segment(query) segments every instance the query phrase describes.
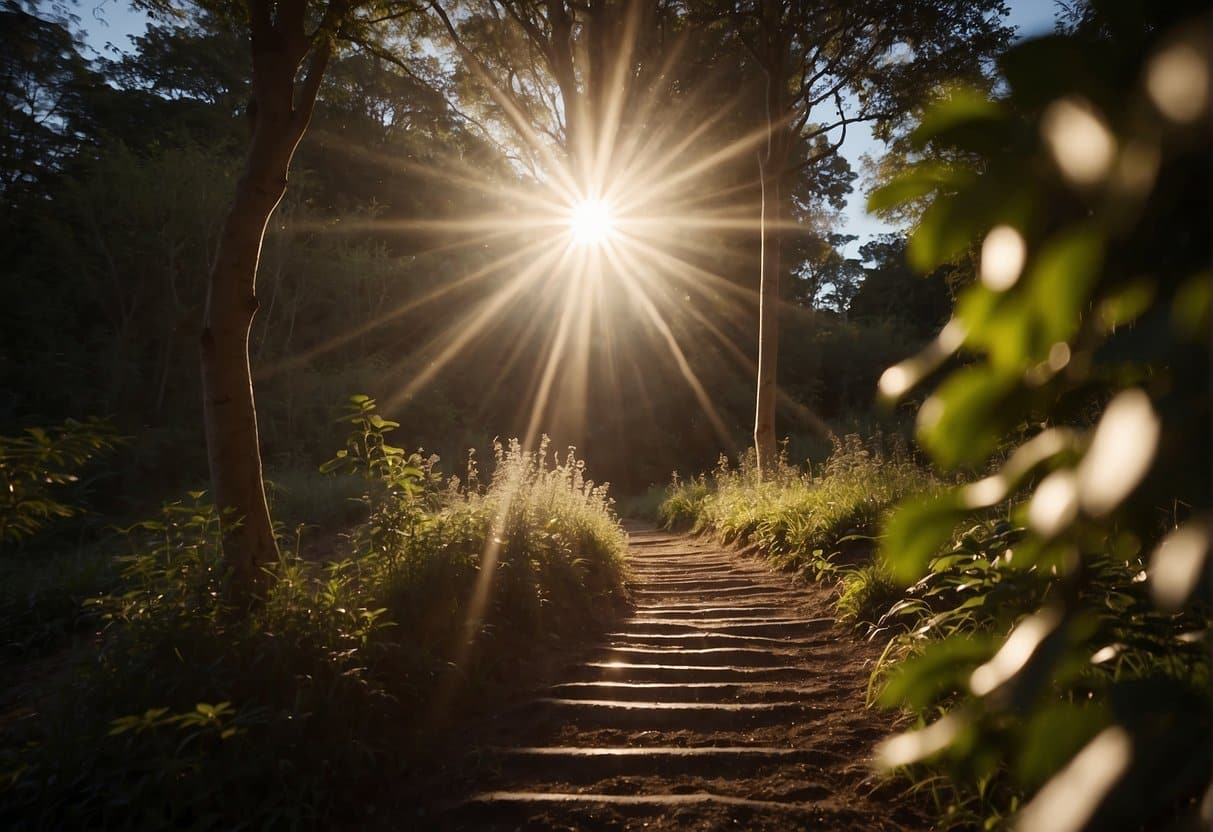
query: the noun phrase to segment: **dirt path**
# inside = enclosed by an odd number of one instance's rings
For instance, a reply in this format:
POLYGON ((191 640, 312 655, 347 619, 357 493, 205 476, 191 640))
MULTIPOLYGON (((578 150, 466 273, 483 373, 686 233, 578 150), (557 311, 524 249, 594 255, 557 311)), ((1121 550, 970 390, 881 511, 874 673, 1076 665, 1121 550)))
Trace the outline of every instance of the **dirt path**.
POLYGON ((495 719, 462 773, 464 803, 441 819, 440 828, 452 830, 872 830, 925 829, 929 824, 911 807, 897 805, 895 788, 875 795, 868 765, 872 744, 889 730, 886 719, 862 706, 875 649, 833 625, 827 589, 794 585, 792 578, 708 542, 647 530, 630 533, 635 609, 585 662, 570 667, 561 681, 495 719))

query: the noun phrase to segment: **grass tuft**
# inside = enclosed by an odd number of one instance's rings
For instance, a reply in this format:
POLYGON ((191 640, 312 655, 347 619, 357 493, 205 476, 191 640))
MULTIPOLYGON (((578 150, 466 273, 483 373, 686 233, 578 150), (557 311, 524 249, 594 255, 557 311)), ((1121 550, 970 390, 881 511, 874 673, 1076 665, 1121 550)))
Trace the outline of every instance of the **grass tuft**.
POLYGON ((926 469, 912 458, 901 442, 879 437, 866 441, 852 434, 835 441, 834 449, 827 462, 816 471, 795 469, 784 461, 765 479, 759 477, 751 451, 734 466, 723 458, 710 479, 700 478, 685 482, 675 480, 661 509, 666 526, 689 526, 713 531, 725 542, 756 546, 782 567, 819 576, 827 573, 836 574, 858 552, 870 550, 870 541, 890 508, 905 496, 934 488, 937 483, 926 469))

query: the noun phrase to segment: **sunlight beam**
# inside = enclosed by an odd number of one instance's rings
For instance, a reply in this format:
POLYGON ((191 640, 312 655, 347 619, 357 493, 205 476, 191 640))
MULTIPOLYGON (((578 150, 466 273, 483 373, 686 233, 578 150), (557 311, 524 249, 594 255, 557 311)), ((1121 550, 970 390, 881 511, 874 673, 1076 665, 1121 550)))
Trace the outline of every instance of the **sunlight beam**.
POLYGON ((571 208, 568 221, 573 244, 586 247, 596 247, 606 244, 616 233, 616 218, 611 205, 603 199, 588 198, 580 201, 571 208))
POLYGON ((699 379, 684 354, 667 322, 644 290, 629 273, 629 267, 634 267, 638 264, 624 264, 618 257, 623 253, 616 251, 608 251, 616 270, 626 289, 664 339, 681 373, 692 390, 721 441, 735 454, 736 450, 732 437, 699 379))
POLYGON ((463 326, 417 376, 387 402, 384 409, 390 410, 407 400, 428 383, 460 352, 477 337, 484 334, 490 322, 501 313, 508 303, 522 294, 523 290, 534 283, 552 266, 557 268, 568 256, 558 251, 549 250, 547 254, 537 259, 526 269, 511 279, 495 293, 482 303, 479 309, 463 326))

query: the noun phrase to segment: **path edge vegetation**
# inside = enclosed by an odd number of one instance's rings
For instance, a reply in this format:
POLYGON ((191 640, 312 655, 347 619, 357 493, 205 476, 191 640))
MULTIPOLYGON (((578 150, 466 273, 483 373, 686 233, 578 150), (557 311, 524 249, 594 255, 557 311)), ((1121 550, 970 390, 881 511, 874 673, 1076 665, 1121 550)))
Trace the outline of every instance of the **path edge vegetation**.
POLYGON ((1210 586, 1209 358, 1208 10, 1196 2, 1157 9, 1095 1, 1063 32, 1017 44, 999 62, 1008 89, 996 97, 961 88, 927 111, 911 140, 919 160, 870 197, 876 210, 917 202, 921 217, 908 245, 910 261, 921 273, 971 253, 978 272, 958 296, 953 320, 926 350, 885 372, 880 392, 890 402, 917 394, 917 441, 936 469, 906 460, 936 487, 888 501, 890 472, 878 448, 856 439, 818 471, 786 470, 775 484, 753 477, 749 461, 671 487, 661 512, 667 525, 686 524, 762 550, 777 562, 840 581, 839 610, 888 646, 873 674, 872 701, 899 711, 917 727, 880 745, 876 762, 934 797, 946 826, 1033 830, 1207 828, 1213 755, 1209 680, 1210 586), (846 549, 859 535, 879 540, 876 558, 860 568, 846 564, 846 549), (849 491, 858 452, 868 492, 849 491))
POLYGON ((514 441, 496 444, 490 472, 482 473, 473 455, 460 476, 441 476, 435 458, 407 452, 387 440, 397 424, 379 414, 374 400, 360 394, 347 406, 348 441, 324 467, 331 476, 354 480, 360 519, 321 556, 301 557, 301 530, 276 529, 283 553, 267 570, 266 594, 252 610, 226 595, 219 516, 203 492, 192 492, 117 536, 128 548, 110 589, 93 592, 84 604, 99 632, 93 643, 57 662, 58 672, 31 693, 0 742, 0 824, 9 829, 309 827, 371 823, 385 812, 418 810, 412 789, 456 725, 471 714, 500 707, 502 698, 533 683, 549 660, 602 631, 623 609, 626 541, 606 485, 589 481, 573 448, 557 456, 545 440, 531 453, 514 441))

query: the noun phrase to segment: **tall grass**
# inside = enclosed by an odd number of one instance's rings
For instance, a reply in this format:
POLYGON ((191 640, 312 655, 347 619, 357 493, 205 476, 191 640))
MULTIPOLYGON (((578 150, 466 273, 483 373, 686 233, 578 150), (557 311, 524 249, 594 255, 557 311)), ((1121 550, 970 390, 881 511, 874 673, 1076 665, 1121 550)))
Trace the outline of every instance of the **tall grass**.
POLYGON ((883 516, 901 497, 936 487, 933 476, 912 458, 901 441, 878 436, 866 441, 853 434, 837 439, 828 461, 816 470, 800 470, 781 459, 778 469, 764 479, 758 475, 751 450, 734 465, 724 458, 710 477, 672 483, 662 507, 662 520, 669 526, 688 525, 697 530, 710 530, 727 542, 755 546, 782 567, 819 574, 843 567, 848 552, 854 551, 864 538, 876 534, 883 516))

